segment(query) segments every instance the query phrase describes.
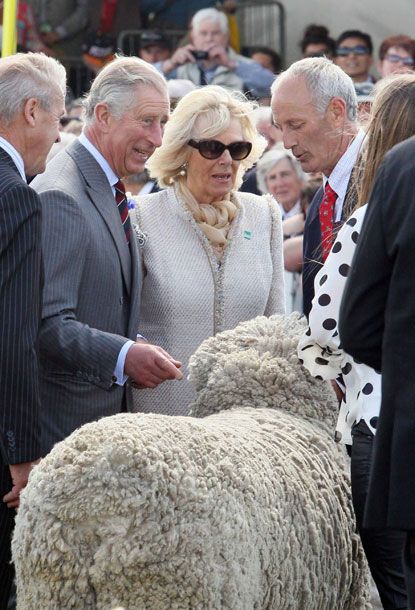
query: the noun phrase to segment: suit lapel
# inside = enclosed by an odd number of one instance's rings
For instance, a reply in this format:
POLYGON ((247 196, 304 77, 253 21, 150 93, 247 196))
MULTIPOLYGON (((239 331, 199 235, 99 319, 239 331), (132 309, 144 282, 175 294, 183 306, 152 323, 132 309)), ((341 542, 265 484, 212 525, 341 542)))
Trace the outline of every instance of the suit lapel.
POLYGON ((23 180, 18 169, 17 168, 12 158, 11 157, 4 149, 0 147, 0 163, 3 163, 10 167, 22 181, 23 183, 23 180))
POLYGON ((324 192, 324 190, 321 186, 316 193, 310 205, 309 211, 307 215, 307 239, 308 243, 307 254, 307 258, 314 260, 321 260, 321 238, 320 219, 319 212, 324 192))
POLYGON ((126 241, 124 231, 111 187, 105 174, 99 165, 89 152, 79 142, 75 142, 67 148, 68 154, 73 158, 85 180, 87 184, 86 190, 92 203, 96 208, 102 217, 115 244, 119 257, 127 293, 130 294, 131 290, 131 258, 130 249, 126 241))

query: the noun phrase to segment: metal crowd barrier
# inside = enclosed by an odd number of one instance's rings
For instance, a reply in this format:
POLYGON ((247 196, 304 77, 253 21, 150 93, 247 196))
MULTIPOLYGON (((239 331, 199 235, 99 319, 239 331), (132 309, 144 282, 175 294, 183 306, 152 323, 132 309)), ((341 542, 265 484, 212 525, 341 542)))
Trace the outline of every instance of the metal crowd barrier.
MULTIPOLYGON (((271 47, 280 54, 283 66, 285 65, 286 49, 286 16, 285 9, 282 3, 276 0, 240 0, 236 14, 239 28, 242 47, 261 45, 271 47)), ((117 46, 123 53, 132 55, 137 54, 140 44, 141 33, 145 31, 143 28, 138 30, 125 30, 120 33, 117 40, 117 46)), ((164 29, 165 34, 172 40, 174 47, 180 46, 181 42, 187 34, 187 30, 164 29)))
POLYGON ((285 66, 286 52, 286 14, 284 5, 280 2, 276 0, 240 0, 236 14, 239 26, 241 42, 242 46, 255 46, 259 45, 271 47, 279 53, 281 57, 283 66, 285 66))

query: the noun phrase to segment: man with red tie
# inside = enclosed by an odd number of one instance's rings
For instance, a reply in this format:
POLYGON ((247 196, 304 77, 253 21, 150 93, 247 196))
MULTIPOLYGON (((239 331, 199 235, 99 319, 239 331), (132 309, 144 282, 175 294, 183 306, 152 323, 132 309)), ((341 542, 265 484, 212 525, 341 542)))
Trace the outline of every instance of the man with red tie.
POLYGON ((365 133, 357 127, 357 99, 352 80, 328 59, 321 57, 304 59, 295 63, 276 79, 272 87, 272 109, 275 124, 282 130, 284 146, 292 150, 305 172, 323 172, 323 186, 316 194, 309 208, 304 229, 303 274, 303 312, 308 316, 314 294, 314 278, 331 249, 334 235, 353 207, 353 196, 350 178, 358 157, 365 133))
POLYGON ((49 451, 53 444, 69 435, 74 429, 87 422, 128 409, 128 382, 132 381, 142 387, 153 388, 166 379, 181 378, 180 364, 161 348, 136 339, 138 331, 142 275, 138 252, 137 235, 128 215, 128 205, 122 178, 143 171, 146 160, 161 143, 163 128, 169 113, 169 102, 165 80, 153 66, 135 57, 123 57, 110 62, 98 75, 85 102, 86 126, 79 139, 52 160, 43 175, 36 178, 31 184, 41 198, 43 217, 43 248, 45 275, 41 329, 39 334, 41 391, 41 454, 49 451))

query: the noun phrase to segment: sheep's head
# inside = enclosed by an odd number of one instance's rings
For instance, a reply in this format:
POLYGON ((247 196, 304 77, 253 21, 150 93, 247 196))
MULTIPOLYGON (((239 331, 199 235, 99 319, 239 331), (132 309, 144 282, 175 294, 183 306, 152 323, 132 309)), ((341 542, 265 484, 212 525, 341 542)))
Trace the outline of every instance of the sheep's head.
POLYGON ((337 414, 337 407, 334 393, 328 383, 312 377, 302 365, 297 356, 297 344, 300 336, 306 327, 305 318, 296 313, 287 316, 275 315, 269 318, 261 317, 242 323, 233 330, 223 332, 203 342, 189 361, 189 378, 194 385, 198 393, 196 400, 191 406, 190 416, 201 417, 223 410, 238 407, 250 407, 281 408, 304 417, 316 419, 333 427, 337 414))

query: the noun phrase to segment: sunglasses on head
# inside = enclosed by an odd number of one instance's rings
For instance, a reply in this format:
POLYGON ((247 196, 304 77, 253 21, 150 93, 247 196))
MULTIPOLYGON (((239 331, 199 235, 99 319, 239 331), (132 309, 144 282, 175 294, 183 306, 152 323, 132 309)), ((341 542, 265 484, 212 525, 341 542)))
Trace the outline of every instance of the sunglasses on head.
POLYGON ((217 140, 199 140, 201 141, 190 140, 188 144, 199 151, 200 155, 205 158, 211 160, 219 158, 225 150, 228 150, 233 160, 237 160, 239 161, 245 159, 250 154, 252 147, 252 143, 245 141, 234 142, 228 145, 226 145, 217 140))
POLYGON ((346 56, 353 54, 356 55, 361 56, 369 54, 369 50, 366 46, 362 45, 358 45, 354 47, 338 47, 336 50, 336 55, 341 57, 346 56))
POLYGON ((413 66, 414 64, 414 59, 410 57, 402 57, 398 55, 394 54, 388 54, 385 56, 385 60, 386 59, 392 63, 401 63, 406 66, 413 66))

